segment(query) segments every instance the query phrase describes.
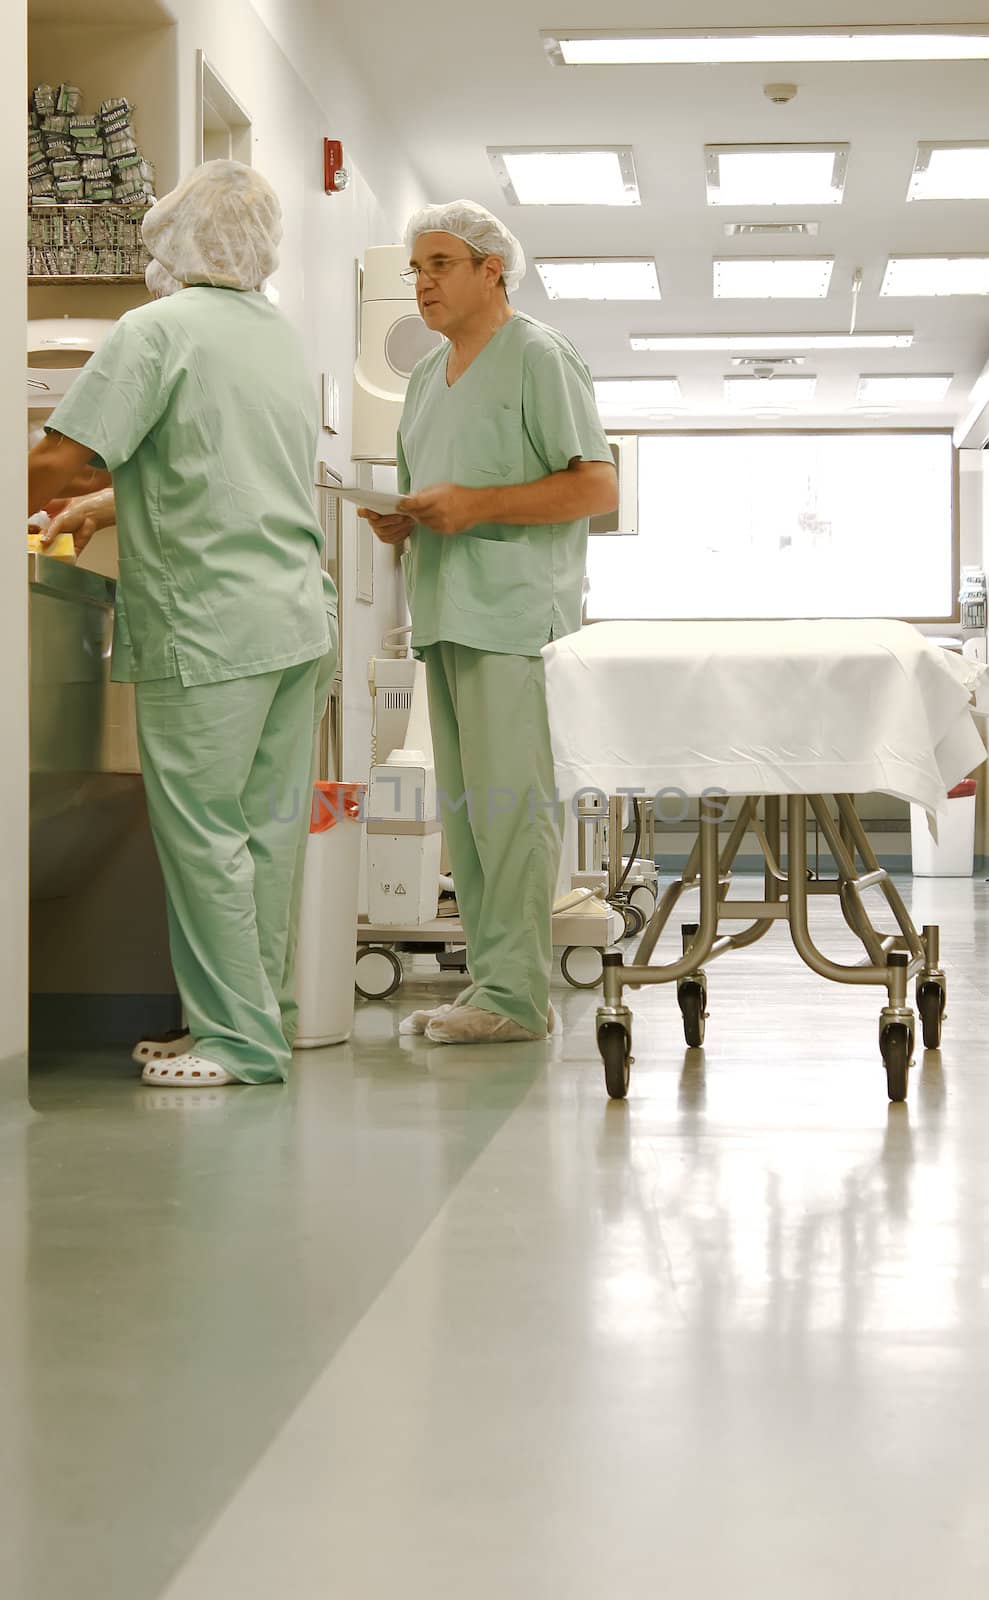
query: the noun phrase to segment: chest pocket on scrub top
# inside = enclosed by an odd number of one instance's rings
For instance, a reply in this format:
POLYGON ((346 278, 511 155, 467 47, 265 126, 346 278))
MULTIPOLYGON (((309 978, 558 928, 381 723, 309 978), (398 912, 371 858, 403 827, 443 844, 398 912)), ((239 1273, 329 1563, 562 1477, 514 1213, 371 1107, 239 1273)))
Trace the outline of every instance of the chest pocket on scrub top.
MULTIPOLYGON (((490 539, 473 530, 456 537, 449 554, 449 587, 452 600, 461 611, 473 615, 516 621, 539 613, 539 560, 528 533, 514 529, 507 540, 490 539)), ((484 489, 523 482, 522 422, 519 413, 513 407, 499 406, 493 411, 464 415, 457 439, 458 481, 469 487, 484 489)))
POLYGON ((455 464, 455 481, 467 487, 489 487, 496 483, 512 484, 522 482, 522 424, 520 415, 511 407, 499 406, 492 410, 474 412, 470 409, 461 417, 457 430, 454 448, 455 464))

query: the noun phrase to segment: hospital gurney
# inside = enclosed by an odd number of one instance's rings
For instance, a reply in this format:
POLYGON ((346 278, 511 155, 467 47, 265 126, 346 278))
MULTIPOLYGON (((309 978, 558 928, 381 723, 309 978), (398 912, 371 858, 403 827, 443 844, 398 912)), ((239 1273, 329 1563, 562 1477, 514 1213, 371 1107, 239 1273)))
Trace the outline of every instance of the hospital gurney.
POLYGON ((623 991, 649 984, 675 984, 688 1046, 699 1047, 704 1039, 708 994, 706 964, 727 952, 755 945, 780 921, 787 922, 796 951, 812 970, 832 981, 887 989, 887 1003, 880 1015, 880 1050, 891 1100, 904 1100, 915 1041, 915 1016, 908 997, 912 980, 926 1047, 939 1045, 947 991, 936 926, 916 931, 903 900, 871 848, 855 808, 854 795, 882 791, 934 810, 951 786, 986 759, 971 711, 986 690, 986 671, 930 645, 909 625, 890 621, 802 622, 602 623, 545 647, 550 726, 560 795, 572 804, 589 791, 652 797, 677 793, 698 803, 698 836, 683 876, 664 893, 631 965, 615 952, 605 956, 603 1004, 597 1010, 596 1029, 609 1095, 621 1099, 629 1092, 633 1019, 623 991), (865 950, 859 965, 838 964, 819 951, 809 929, 809 907, 820 894, 837 896, 844 919, 865 950), (651 956, 682 895, 694 886, 700 890, 700 923, 684 925, 682 959, 667 965, 651 965, 651 956), (731 870, 746 835, 754 836, 765 862, 763 900, 729 900, 731 870), (838 869, 830 881, 808 881, 807 812, 818 822, 838 869), (872 888, 882 892, 897 929, 885 933, 874 928, 861 897, 872 888), (722 847, 720 831, 727 796, 742 798, 740 812, 722 847), (727 932, 724 924, 740 922, 743 931, 727 932))

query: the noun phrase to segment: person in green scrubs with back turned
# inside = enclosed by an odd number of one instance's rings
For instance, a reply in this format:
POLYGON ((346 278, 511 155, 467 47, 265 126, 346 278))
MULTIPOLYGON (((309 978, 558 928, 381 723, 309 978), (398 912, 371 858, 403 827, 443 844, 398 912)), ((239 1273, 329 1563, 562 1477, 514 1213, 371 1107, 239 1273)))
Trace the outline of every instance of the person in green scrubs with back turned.
POLYGON ((561 849, 541 650, 545 643, 579 629, 589 516, 614 510, 618 497, 613 457, 598 415, 590 373, 571 343, 560 333, 512 309, 507 296, 526 270, 522 246, 497 218, 473 202, 461 200, 419 211, 408 225, 409 271, 424 321, 445 340, 416 367, 409 382, 398 438, 399 514, 387 517, 361 510, 384 543, 411 541, 406 570, 414 652, 426 662, 433 744, 444 829, 467 942, 470 986, 454 1005, 415 1013, 401 1026, 439 1043, 511 1042, 545 1038, 550 1027, 551 915, 561 849))
POLYGON ((277 267, 282 212, 266 180, 238 162, 207 163, 148 213, 143 228, 148 249, 183 289, 122 318, 50 418, 47 439, 30 454, 30 506, 44 505, 93 458, 112 473, 120 556, 113 662, 115 680, 135 683, 140 750, 151 824, 165 880, 173 965, 189 1028, 188 1050, 172 1060, 148 1061, 144 1081, 178 1088, 285 1081, 296 1022, 293 961, 314 766, 315 732, 325 707, 337 649, 336 591, 321 567, 322 536, 313 500, 317 429, 315 394, 299 337, 260 291, 277 267))

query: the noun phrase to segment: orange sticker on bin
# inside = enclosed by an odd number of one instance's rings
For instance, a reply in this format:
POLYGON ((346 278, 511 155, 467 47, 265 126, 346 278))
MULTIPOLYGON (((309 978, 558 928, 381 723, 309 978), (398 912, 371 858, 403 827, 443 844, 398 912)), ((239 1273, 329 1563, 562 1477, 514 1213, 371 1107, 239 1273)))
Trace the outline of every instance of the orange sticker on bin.
POLYGON ((363 798, 368 786, 363 783, 344 783, 319 781, 314 786, 314 790, 310 824, 310 834, 327 832, 340 820, 361 820, 363 808, 363 798))

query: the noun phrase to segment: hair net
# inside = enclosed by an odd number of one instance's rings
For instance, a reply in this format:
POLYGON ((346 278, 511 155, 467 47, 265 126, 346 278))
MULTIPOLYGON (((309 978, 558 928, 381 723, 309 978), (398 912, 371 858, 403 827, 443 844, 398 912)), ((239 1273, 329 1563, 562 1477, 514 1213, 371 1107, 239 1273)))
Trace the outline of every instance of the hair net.
POLYGON ((417 238, 426 232, 445 232, 462 240, 482 257, 496 256, 501 258, 506 287, 510 290, 517 289, 527 269, 522 245, 501 221, 479 204, 464 198, 444 204, 427 206, 416 212, 409 221, 405 235, 405 246, 411 251, 417 238))
POLYGON ((143 222, 143 237, 151 254, 183 285, 207 285, 244 291, 259 290, 278 267, 278 245, 282 237, 281 208, 273 189, 261 175, 239 162, 219 160, 204 164, 148 211, 143 222))
POLYGON ((159 261, 153 259, 146 270, 145 279, 148 290, 155 299, 169 297, 183 287, 167 270, 159 261))

